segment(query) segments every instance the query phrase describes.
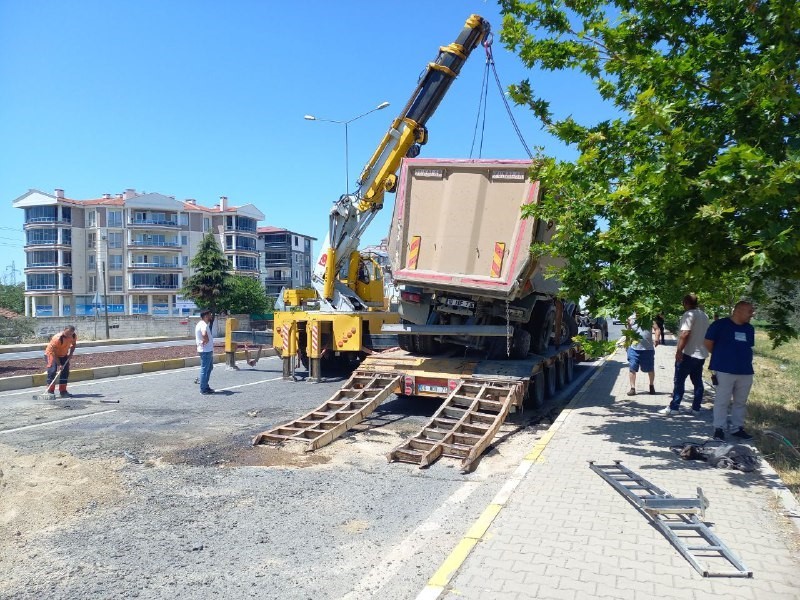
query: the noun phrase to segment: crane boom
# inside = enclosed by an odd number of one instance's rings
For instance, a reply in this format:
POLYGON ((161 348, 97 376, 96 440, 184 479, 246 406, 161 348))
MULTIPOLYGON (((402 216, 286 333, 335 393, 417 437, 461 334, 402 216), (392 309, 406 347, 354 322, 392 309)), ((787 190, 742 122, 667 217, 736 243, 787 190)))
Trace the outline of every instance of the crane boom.
POLYGON ((362 310, 367 303, 359 300, 350 276, 348 286, 336 281, 337 276, 347 261, 353 261, 363 232, 383 205, 384 193, 395 191, 397 180, 396 174, 404 157, 416 157, 427 140, 426 123, 436 110, 473 49, 489 38, 491 30, 489 22, 477 15, 470 15, 456 41, 440 48, 436 60, 428 64, 415 89, 399 116, 395 118, 372 156, 363 169, 358 180, 358 188, 354 193, 341 196, 334 204, 330 212, 329 230, 312 276, 312 283, 320 297, 321 303, 329 310, 362 310))

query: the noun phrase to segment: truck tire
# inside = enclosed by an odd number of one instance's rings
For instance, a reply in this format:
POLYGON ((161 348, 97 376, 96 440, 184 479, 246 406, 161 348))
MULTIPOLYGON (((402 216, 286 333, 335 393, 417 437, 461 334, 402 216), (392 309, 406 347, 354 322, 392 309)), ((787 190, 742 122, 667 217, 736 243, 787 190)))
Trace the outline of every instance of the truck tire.
POLYGON ((513 329, 513 334, 510 353, 510 359, 520 360, 526 358, 530 351, 531 347, 531 334, 527 331, 520 327, 516 326, 513 329))
POLYGON ((531 317, 529 330, 531 334, 531 351, 542 356, 546 353, 553 332, 555 317, 555 308, 552 302, 538 302, 534 307, 531 317))
POLYGON ((550 364, 545 367, 543 371, 544 376, 545 394, 545 398, 553 398, 556 393, 556 368, 555 364, 550 364))
POLYGON ((412 337, 414 336, 403 334, 398 334, 398 343, 401 349, 408 352, 414 352, 412 344, 412 337))
POLYGON ((432 336, 427 336, 417 335, 415 345, 418 349, 419 353, 430 356, 434 356, 440 354, 442 349, 442 344, 432 336))
POLYGON ((568 313, 565 312, 562 317, 560 341, 562 345, 571 343, 572 338, 578 335, 578 323, 574 312, 568 313))

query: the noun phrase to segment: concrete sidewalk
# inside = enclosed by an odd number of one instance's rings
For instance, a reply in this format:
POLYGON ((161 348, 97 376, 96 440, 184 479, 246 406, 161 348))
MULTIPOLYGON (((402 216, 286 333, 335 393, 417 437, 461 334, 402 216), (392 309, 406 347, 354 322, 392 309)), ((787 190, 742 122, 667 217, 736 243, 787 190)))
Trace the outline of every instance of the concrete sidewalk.
POLYGON ((688 441, 704 442, 712 432, 709 390, 700 416, 691 415, 691 401, 684 400, 686 411, 667 418, 656 412, 667 405, 672 389, 675 341, 656 350, 656 395, 647 394, 646 375, 638 374, 638 395, 627 397, 628 373, 624 351, 619 349, 574 399, 509 482, 431 580, 419 598, 518 599, 648 598, 671 599, 739 598, 746 599, 800 599, 800 537, 778 497, 797 505, 769 465, 754 473, 716 469, 703 462, 683 461, 669 450, 669 446, 688 441), (704 520, 753 573, 753 578, 703 578, 647 519, 587 465, 590 459, 606 465, 616 460, 677 497, 694 497, 699 485, 711 503, 704 520))

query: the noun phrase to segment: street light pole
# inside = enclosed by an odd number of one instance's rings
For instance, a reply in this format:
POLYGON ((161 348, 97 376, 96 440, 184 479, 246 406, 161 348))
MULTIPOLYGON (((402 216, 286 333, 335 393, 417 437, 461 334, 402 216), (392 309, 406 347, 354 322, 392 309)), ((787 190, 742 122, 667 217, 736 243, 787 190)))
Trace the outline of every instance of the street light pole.
POLYGON ((349 124, 375 111, 384 109, 391 104, 388 102, 384 101, 369 111, 347 120, 337 120, 321 118, 306 114, 303 119, 314 121, 319 121, 339 124, 343 124, 345 129, 345 157, 346 179, 346 192, 349 196, 349 145, 348 128, 349 124))
POLYGON ((105 317, 106 339, 110 339, 110 331, 108 311, 108 302, 107 297, 108 285, 106 271, 106 263, 108 259, 108 239, 107 234, 103 234, 102 239, 105 243, 105 252, 104 259, 102 262, 102 274, 104 290, 104 309, 105 317))

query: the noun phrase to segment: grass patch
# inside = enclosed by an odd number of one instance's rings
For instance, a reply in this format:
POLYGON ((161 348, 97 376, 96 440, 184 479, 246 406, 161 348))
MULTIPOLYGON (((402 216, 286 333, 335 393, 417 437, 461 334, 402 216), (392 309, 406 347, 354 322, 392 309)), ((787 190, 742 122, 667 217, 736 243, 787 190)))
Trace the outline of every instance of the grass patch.
POLYGON ((757 446, 762 454, 779 474, 784 482, 796 497, 800 497, 800 459, 782 442, 765 435, 764 430, 772 430, 787 438, 790 443, 800 450, 800 340, 793 340, 773 350, 766 333, 757 331, 754 364, 754 384, 748 400, 747 418, 748 424, 747 429, 752 431, 757 446))

